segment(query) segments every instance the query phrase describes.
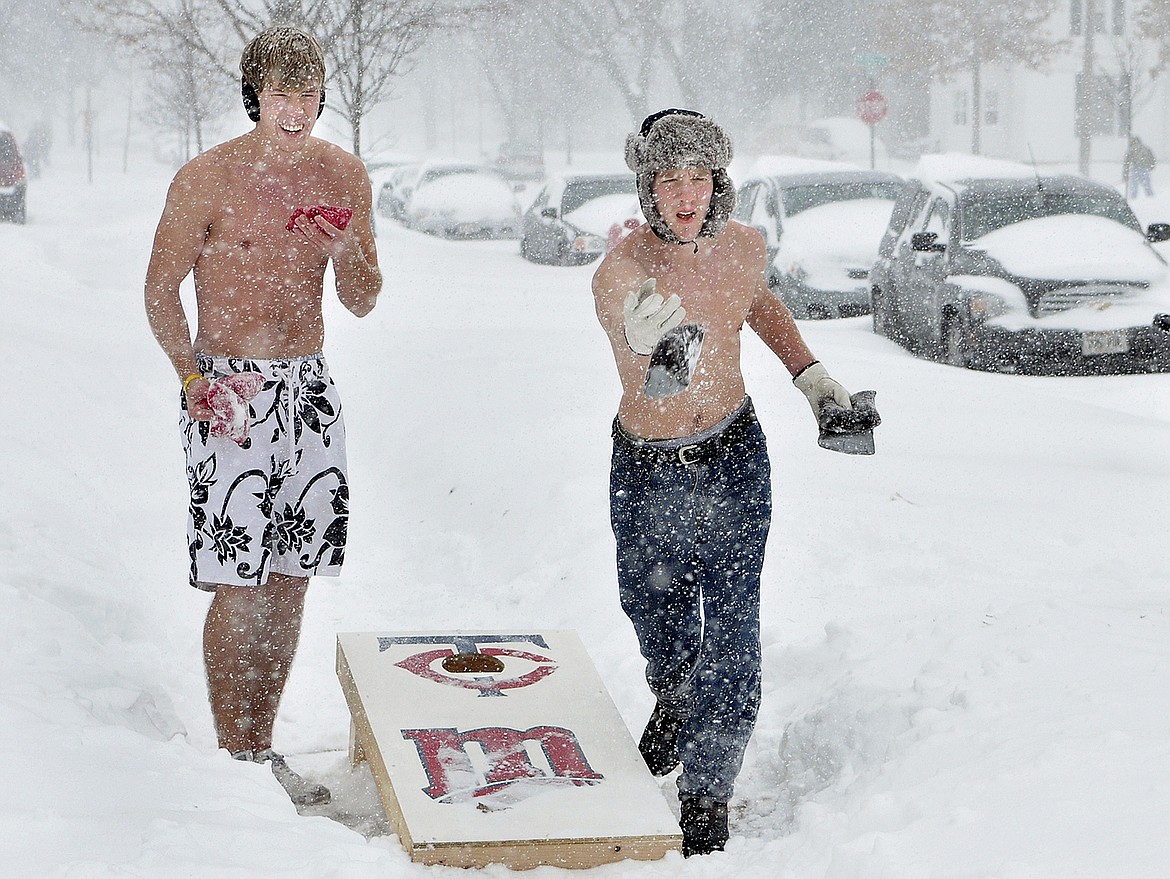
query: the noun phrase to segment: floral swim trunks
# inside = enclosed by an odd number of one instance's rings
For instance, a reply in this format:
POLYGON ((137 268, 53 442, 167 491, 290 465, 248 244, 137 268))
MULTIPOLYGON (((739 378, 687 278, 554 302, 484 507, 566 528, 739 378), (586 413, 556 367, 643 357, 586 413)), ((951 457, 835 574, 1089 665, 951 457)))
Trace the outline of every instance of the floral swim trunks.
POLYGON ((191 585, 212 592, 218 584, 262 586, 272 572, 296 577, 337 576, 343 562, 347 533, 349 493, 346 472, 345 436, 340 399, 323 356, 270 360, 197 354, 201 374, 212 380, 236 373, 256 372, 265 378, 258 395, 243 403, 247 410, 247 437, 239 440, 213 434, 210 422, 190 419, 181 395, 180 429, 185 452, 190 494, 188 525, 191 585))

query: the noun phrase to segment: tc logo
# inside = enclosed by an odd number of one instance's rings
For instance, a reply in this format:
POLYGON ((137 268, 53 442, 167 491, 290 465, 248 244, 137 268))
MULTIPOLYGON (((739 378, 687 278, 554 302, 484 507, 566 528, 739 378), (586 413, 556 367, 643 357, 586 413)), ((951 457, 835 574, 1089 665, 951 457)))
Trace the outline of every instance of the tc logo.
POLYGON ((505 696, 504 690, 531 686, 554 672, 558 668, 552 659, 543 655, 509 648, 493 647, 480 648, 481 644, 529 641, 547 649, 547 644, 540 635, 501 636, 497 635, 455 635, 449 636, 389 637, 379 638, 380 651, 384 651, 396 644, 451 644, 454 648, 444 647, 411 655, 395 665, 431 682, 478 691, 479 696, 496 697, 505 696), (523 661, 512 665, 532 665, 527 672, 504 679, 483 673, 473 677, 447 673, 466 670, 475 673, 504 671, 506 666, 501 657, 523 661))
POLYGON ((600 782, 605 776, 593 771, 574 733, 564 728, 549 726, 539 726, 522 731, 505 728, 484 728, 462 732, 452 728, 402 730, 403 738, 414 742, 430 783, 423 791, 433 799, 443 802, 464 802, 476 799, 496 799, 505 807, 512 801, 538 793, 537 786, 570 784, 578 786, 600 782), (492 796, 516 785, 525 782, 517 796, 506 798, 492 796), (533 751, 547 768, 539 767, 533 757, 533 751))

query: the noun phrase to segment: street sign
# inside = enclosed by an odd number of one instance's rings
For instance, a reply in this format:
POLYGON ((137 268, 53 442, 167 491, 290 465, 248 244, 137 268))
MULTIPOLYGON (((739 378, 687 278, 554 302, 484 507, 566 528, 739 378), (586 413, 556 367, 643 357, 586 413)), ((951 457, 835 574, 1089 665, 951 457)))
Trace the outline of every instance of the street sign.
POLYGON ((860 53, 854 56, 854 63, 872 72, 885 67, 889 64, 890 60, 888 56, 877 53, 860 53))
POLYGON ((871 90, 861 96, 858 100, 856 109, 858 117, 867 125, 873 126, 884 119, 888 111, 888 105, 884 96, 876 90, 871 90))

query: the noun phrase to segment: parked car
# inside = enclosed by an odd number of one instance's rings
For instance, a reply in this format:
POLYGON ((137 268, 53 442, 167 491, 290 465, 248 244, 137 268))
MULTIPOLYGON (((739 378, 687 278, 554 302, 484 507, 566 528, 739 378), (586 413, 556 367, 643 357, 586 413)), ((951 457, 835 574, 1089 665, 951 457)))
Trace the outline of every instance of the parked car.
POLYGON ((0 122, 0 217, 22 225, 26 219, 26 201, 27 177, 24 163, 13 132, 0 122))
POLYGON ((405 208, 406 223, 410 228, 449 238, 482 239, 516 239, 520 237, 520 208, 510 183, 492 170, 475 168, 453 172, 449 168, 440 173, 424 173, 409 195, 405 208))
POLYGON ((786 165, 778 160, 756 165, 756 169, 782 171, 748 178, 739 188, 734 218, 757 229, 764 237, 768 253, 767 279, 770 288, 783 300, 795 317, 811 319, 859 316, 869 313, 869 269, 875 259, 896 198, 901 189, 902 179, 892 173, 867 171, 806 160, 798 160, 786 165))
POLYGON ((379 188, 375 206, 377 213, 403 223, 407 223, 406 206, 414 190, 420 185, 426 184, 449 174, 477 172, 481 167, 473 163, 450 160, 432 160, 425 162, 404 164, 392 171, 379 188))
POLYGON ((501 144, 495 163, 496 170, 507 179, 517 181, 541 181, 545 175, 545 169, 542 151, 537 145, 518 141, 509 141, 501 144))
POLYGON ((627 231, 625 224, 634 217, 635 227, 641 223, 634 176, 630 174, 576 174, 555 176, 548 181, 522 218, 521 256, 532 262, 565 266, 584 265, 596 259, 609 249, 614 226, 627 231))
POLYGON ((921 356, 964 367, 1012 372, 1067 375, 1170 371, 1170 271, 1151 243, 1170 240, 1170 224, 1156 223, 1143 230, 1127 202, 1116 190, 1076 175, 1044 175, 1027 166, 926 156, 898 198, 871 277, 874 330, 921 356))

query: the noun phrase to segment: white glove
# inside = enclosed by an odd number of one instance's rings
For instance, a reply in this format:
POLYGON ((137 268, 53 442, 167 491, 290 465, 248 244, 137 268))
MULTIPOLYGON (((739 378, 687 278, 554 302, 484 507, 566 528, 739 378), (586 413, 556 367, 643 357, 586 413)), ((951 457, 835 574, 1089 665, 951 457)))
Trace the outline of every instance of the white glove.
POLYGON ((650 355, 663 335, 681 324, 687 314, 678 295, 673 294, 664 301, 662 296, 656 292, 656 278, 648 278, 638 290, 627 293, 623 308, 626 341, 631 349, 638 355, 650 355))
POLYGON ((826 400, 831 399, 843 408, 852 410, 852 405, 849 392, 839 383, 829 376, 824 366, 818 361, 814 361, 793 378, 793 383, 807 398, 819 423, 822 405, 826 400))

